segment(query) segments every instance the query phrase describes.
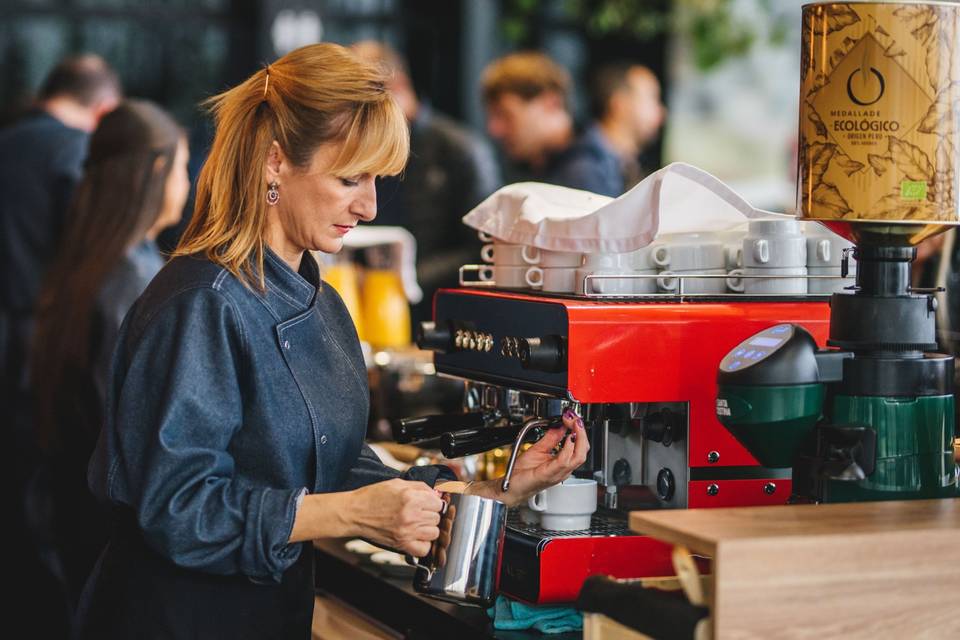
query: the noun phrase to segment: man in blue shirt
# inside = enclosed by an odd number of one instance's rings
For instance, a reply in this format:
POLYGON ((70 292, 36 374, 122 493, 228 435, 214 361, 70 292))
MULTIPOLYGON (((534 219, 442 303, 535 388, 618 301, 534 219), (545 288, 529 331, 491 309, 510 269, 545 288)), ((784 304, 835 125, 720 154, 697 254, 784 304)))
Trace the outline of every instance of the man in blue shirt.
POLYGON ((482 79, 482 92, 487 111, 487 132, 499 143, 507 157, 516 164, 508 174, 511 182, 530 180, 580 189, 615 197, 624 192, 618 159, 592 135, 577 137, 569 107, 570 77, 566 70, 541 52, 519 52, 494 61, 485 69, 482 79))
POLYGON ((584 137, 606 156, 605 163, 618 166, 622 181, 621 191, 629 190, 647 174, 639 161, 640 154, 658 136, 666 117, 666 109, 662 103, 660 83, 654 73, 645 66, 627 63, 615 63, 603 66, 592 75, 591 92, 591 110, 596 122, 585 131, 584 137))

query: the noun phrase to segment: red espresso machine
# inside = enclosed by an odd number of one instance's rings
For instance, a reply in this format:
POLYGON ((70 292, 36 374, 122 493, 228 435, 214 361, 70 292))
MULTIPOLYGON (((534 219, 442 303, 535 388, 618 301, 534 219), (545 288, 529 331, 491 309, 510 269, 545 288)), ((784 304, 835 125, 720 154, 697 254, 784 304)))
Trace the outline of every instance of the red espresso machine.
POLYGON ((674 575, 668 545, 628 530, 627 513, 639 509, 721 507, 785 503, 791 494, 790 470, 764 468, 715 418, 716 369, 731 346, 772 325, 789 322, 805 327, 819 342, 827 339, 830 311, 825 297, 745 296, 649 296, 613 298, 465 287, 440 291, 434 299, 434 320, 421 328, 420 347, 433 350, 437 373, 465 380, 464 414, 421 417, 394 424, 394 435, 401 441, 439 446, 449 458, 467 455, 512 443, 522 425, 531 419, 554 418, 570 406, 583 416, 591 438, 591 457, 575 475, 598 480, 599 506, 588 531, 548 531, 524 522, 523 509, 511 510, 504 546, 499 591, 527 603, 561 603, 575 600, 586 577, 597 574, 626 578, 674 575))

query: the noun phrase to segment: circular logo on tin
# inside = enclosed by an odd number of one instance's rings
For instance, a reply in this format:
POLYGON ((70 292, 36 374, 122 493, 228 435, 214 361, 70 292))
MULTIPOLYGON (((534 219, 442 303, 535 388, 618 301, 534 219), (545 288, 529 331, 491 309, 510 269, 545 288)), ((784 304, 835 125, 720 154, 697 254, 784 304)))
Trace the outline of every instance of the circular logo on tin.
POLYGON ((855 94, 853 87, 853 77, 861 71, 858 69, 853 71, 849 76, 846 85, 847 93, 852 102, 860 106, 868 106, 876 103, 883 97, 885 90, 885 80, 882 74, 874 67, 870 67, 871 75, 876 78, 877 83, 875 83, 876 95, 872 100, 866 99, 862 99, 855 94))

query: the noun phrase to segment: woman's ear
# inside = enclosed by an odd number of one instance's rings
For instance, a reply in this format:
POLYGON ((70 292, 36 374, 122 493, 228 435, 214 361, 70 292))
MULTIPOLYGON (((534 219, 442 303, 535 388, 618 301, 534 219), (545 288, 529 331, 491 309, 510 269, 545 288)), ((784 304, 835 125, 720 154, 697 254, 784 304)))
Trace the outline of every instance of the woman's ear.
POLYGON ((267 184, 278 182, 282 166, 286 160, 282 150, 275 139, 271 144, 268 150, 266 160, 264 167, 264 178, 267 184))

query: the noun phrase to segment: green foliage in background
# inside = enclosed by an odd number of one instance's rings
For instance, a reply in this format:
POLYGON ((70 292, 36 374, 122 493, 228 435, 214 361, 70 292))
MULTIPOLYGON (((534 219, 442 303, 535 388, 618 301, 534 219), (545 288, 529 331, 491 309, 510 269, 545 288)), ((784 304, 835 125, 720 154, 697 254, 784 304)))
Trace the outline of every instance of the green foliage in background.
MULTIPOLYGON (((706 71, 729 58, 745 54, 759 40, 756 25, 739 21, 732 10, 732 0, 503 0, 502 28, 505 38, 516 46, 530 36, 531 26, 546 19, 557 24, 582 25, 588 34, 594 37, 613 36, 633 38, 641 43, 665 33, 673 33, 690 41, 696 66, 706 71)), ((784 42, 790 27, 781 20, 774 20, 773 0, 756 0, 761 14, 758 19, 773 22, 766 37, 773 45, 784 42)))

